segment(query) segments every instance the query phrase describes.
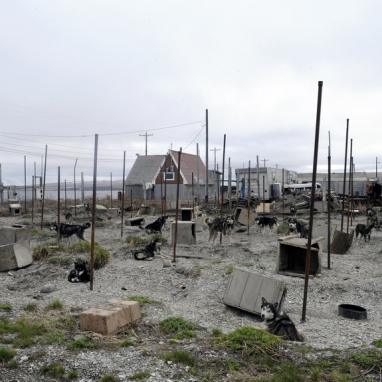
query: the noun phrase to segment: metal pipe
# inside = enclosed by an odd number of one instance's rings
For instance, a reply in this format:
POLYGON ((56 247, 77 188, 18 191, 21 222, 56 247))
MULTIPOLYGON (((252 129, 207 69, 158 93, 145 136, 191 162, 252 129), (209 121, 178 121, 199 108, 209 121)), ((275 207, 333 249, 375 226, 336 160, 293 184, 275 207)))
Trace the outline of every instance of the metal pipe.
POLYGON ((349 119, 347 119, 346 137, 345 148, 345 158, 344 171, 343 190, 342 210, 341 225, 341 233, 343 230, 344 210, 345 200, 345 192, 346 178, 346 174, 347 156, 348 136, 349 124, 349 119))
POLYGON ((90 290, 93 290, 94 272, 94 256, 95 234, 95 222, 96 200, 96 196, 97 174, 97 168, 98 146, 98 134, 95 134, 94 158, 93 179, 93 189, 92 212, 92 224, 91 237, 90 260, 90 290))
POLYGON ((179 191, 180 173, 180 169, 181 155, 182 149, 181 147, 178 153, 178 163, 177 180, 177 184, 176 201, 176 205, 175 222, 174 237, 173 256, 173 262, 176 262, 176 255, 177 235, 178 222, 179 202, 179 191))
POLYGON ((328 246, 327 253, 328 269, 330 269, 330 260, 331 254, 330 250, 331 242, 331 159, 330 138, 330 131, 329 133, 329 137, 328 156, 328 199, 327 203, 328 223, 328 241, 327 248, 328 246))
POLYGON ((124 220, 123 222, 124 216, 124 209, 125 191, 125 167, 126 151, 124 151, 123 160, 123 186, 122 195, 121 200, 122 198, 121 211, 121 237, 123 236, 123 232, 124 220))
POLYGON ((309 224, 308 237, 307 250, 305 272, 305 277, 304 294, 302 316, 302 321, 305 321, 306 315, 307 294, 308 290, 308 284, 310 268, 311 256, 312 233, 313 225, 314 205, 316 186, 317 160, 318 155, 319 137, 321 106, 322 91, 323 81, 318 81, 318 99, 317 108, 316 125, 315 140, 314 155, 313 166, 312 183, 312 187, 310 201, 310 213, 309 224))

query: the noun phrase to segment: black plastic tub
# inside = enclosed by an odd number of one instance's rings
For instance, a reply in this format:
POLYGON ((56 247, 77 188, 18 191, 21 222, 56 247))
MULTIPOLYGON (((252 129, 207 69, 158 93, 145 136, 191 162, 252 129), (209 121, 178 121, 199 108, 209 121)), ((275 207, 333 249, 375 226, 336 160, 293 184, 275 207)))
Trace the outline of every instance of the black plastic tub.
POLYGON ((365 308, 359 306, 348 304, 341 304, 338 306, 339 310, 339 314, 344 317, 354 319, 358 319, 358 320, 367 318, 367 312, 365 308))

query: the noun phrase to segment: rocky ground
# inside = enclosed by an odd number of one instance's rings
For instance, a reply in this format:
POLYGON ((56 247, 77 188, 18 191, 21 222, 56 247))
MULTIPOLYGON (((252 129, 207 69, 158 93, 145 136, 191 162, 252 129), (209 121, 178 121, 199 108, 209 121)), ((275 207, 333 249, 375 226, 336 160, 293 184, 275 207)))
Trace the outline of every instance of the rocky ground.
MULTIPOLYGON (((95 272, 94 287, 91 292, 88 284, 74 284, 67 281, 67 275, 72 266, 59 266, 36 261, 28 268, 0 273, 0 304, 11 303, 11 311, 0 311, 1 319, 7 317, 14 320, 27 314, 22 307, 35 301, 42 312, 52 301, 60 300, 67 311, 78 319, 79 311, 105 304, 110 298, 125 299, 131 296, 145 296, 164 304, 143 304, 140 309, 145 313, 136 332, 137 347, 123 347, 113 351, 103 349, 72 352, 65 345, 57 344, 46 345, 38 344, 32 347, 17 350, 16 359, 20 366, 16 369, 2 368, 2 380, 13 381, 56 380, 40 372, 41 366, 55 361, 63 363, 67 369, 76 371, 79 381, 98 381, 103 374, 113 374, 116 381, 124 381, 144 369, 151 374, 146 380, 155 381, 200 381, 186 367, 164 362, 157 357, 158 348, 166 344, 154 330, 160 321, 170 316, 181 317, 202 327, 206 336, 217 328, 226 333, 247 325, 261 328, 262 324, 257 316, 225 305, 222 300, 230 278, 229 269, 235 268, 252 272, 284 282, 288 288, 283 308, 309 340, 304 346, 309 346, 319 351, 352 349, 372 346, 374 340, 382 338, 382 311, 380 303, 382 291, 381 246, 382 232, 373 230, 370 243, 354 243, 345 255, 331 254, 330 270, 325 252, 322 261, 322 274, 309 279, 305 322, 301 323, 304 291, 304 278, 281 275, 275 272, 279 234, 274 230, 251 227, 249 232, 236 232, 239 227, 228 237, 218 238, 215 244, 208 243, 208 232, 200 217, 196 222, 196 245, 176 245, 176 262, 169 267, 165 266, 165 260, 173 257, 173 247, 168 244, 162 245, 161 254, 152 261, 136 261, 131 254, 132 248, 127 245, 125 240, 128 235, 145 236, 145 232, 136 227, 124 226, 121 233, 121 217, 115 217, 110 219, 105 227, 95 229, 95 240, 111 252, 111 262, 95 272), (341 317, 338 312, 338 304, 353 304, 367 309, 367 320, 357 320, 341 317), (58 290, 49 294, 39 293, 44 284, 55 284, 58 290)), ((216 356, 213 350, 204 348, 202 342, 190 341, 183 346, 209 357, 216 356)), ((43 242, 56 240, 54 233, 44 226, 45 236, 37 235, 31 237, 32 249, 43 242)), ((18 223, 31 223, 30 218, 24 217, 0 217, 0 226, 18 223)), ((322 224, 327 218, 326 214, 315 214, 314 224, 322 224)), ((104 341, 98 334, 82 333, 78 330, 75 335, 86 335, 104 341)), ((332 224, 340 223, 340 215, 332 214, 332 224)), ((164 238, 170 239, 169 222, 163 233, 164 238)), ((367 221, 365 216, 357 216, 354 223, 367 221)), ((55 214, 48 214, 43 217, 48 222, 55 214)), ((146 217, 146 224, 152 221, 157 217, 146 217)), ((91 231, 87 230, 85 237, 90 240, 91 231)))

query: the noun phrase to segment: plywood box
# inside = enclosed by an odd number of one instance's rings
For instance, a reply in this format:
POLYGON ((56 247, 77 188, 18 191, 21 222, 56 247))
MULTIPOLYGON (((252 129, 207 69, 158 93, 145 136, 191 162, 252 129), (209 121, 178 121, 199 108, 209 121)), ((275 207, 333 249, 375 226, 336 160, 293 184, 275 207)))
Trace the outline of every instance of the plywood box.
POLYGON ((139 303, 134 301, 126 301, 113 299, 109 301, 109 305, 88 309, 80 314, 80 322, 81 330, 86 331, 91 331, 103 334, 104 335, 111 335, 123 331, 132 322, 141 318, 140 312, 139 303))

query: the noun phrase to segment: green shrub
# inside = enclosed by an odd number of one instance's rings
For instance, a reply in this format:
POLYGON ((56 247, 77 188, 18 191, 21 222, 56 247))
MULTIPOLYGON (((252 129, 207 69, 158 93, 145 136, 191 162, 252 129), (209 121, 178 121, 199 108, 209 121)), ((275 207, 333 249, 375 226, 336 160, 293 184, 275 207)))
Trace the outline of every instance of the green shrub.
POLYGON ((55 242, 49 242, 51 243, 46 243, 38 246, 33 249, 33 260, 38 261, 44 260, 63 249, 63 247, 61 243, 55 242))
POLYGON ((42 366, 40 369, 42 372, 47 373, 53 376, 61 376, 65 374, 65 370, 64 366, 60 363, 56 362, 50 363, 52 364, 42 366))
POLYGON ((160 322, 159 327, 160 331, 164 333, 165 334, 176 333, 180 331, 191 330, 198 330, 199 326, 195 324, 187 322, 183 318, 177 317, 169 317, 160 322))
MULTIPOLYGON (((105 266, 110 260, 111 256, 109 251, 101 246, 96 242, 94 244, 94 269, 99 269, 105 266)), ((87 255, 86 261, 90 264, 91 247, 91 243, 87 242, 81 241, 70 246, 69 251, 74 254, 82 253, 87 255)))
POLYGON ((68 347, 71 349, 94 349, 98 348, 98 345, 90 341, 86 338, 80 338, 70 343, 69 342, 68 347))
POLYGON ((15 350, 7 348, 0 348, 0 360, 4 362, 9 360, 16 356, 17 352, 15 350))
POLYGON ((12 305, 9 303, 0 303, 0 310, 3 310, 8 311, 12 310, 12 305))
POLYGON ((107 375, 103 375, 98 381, 99 382, 115 382, 115 378, 114 376, 110 374, 105 374, 107 375))
POLYGON ((38 310, 38 304, 34 302, 30 303, 29 303, 24 306, 23 305, 23 310, 30 312, 33 312, 38 310))
POLYGON ((62 302, 58 300, 55 300, 53 301, 47 305, 46 309, 49 310, 62 310, 64 306, 62 302))
POLYGON ((172 362, 184 364, 191 367, 195 367, 197 364, 197 358, 191 353, 187 351, 181 350, 176 350, 172 352, 170 352, 165 354, 164 360, 165 362, 172 361, 172 362))

